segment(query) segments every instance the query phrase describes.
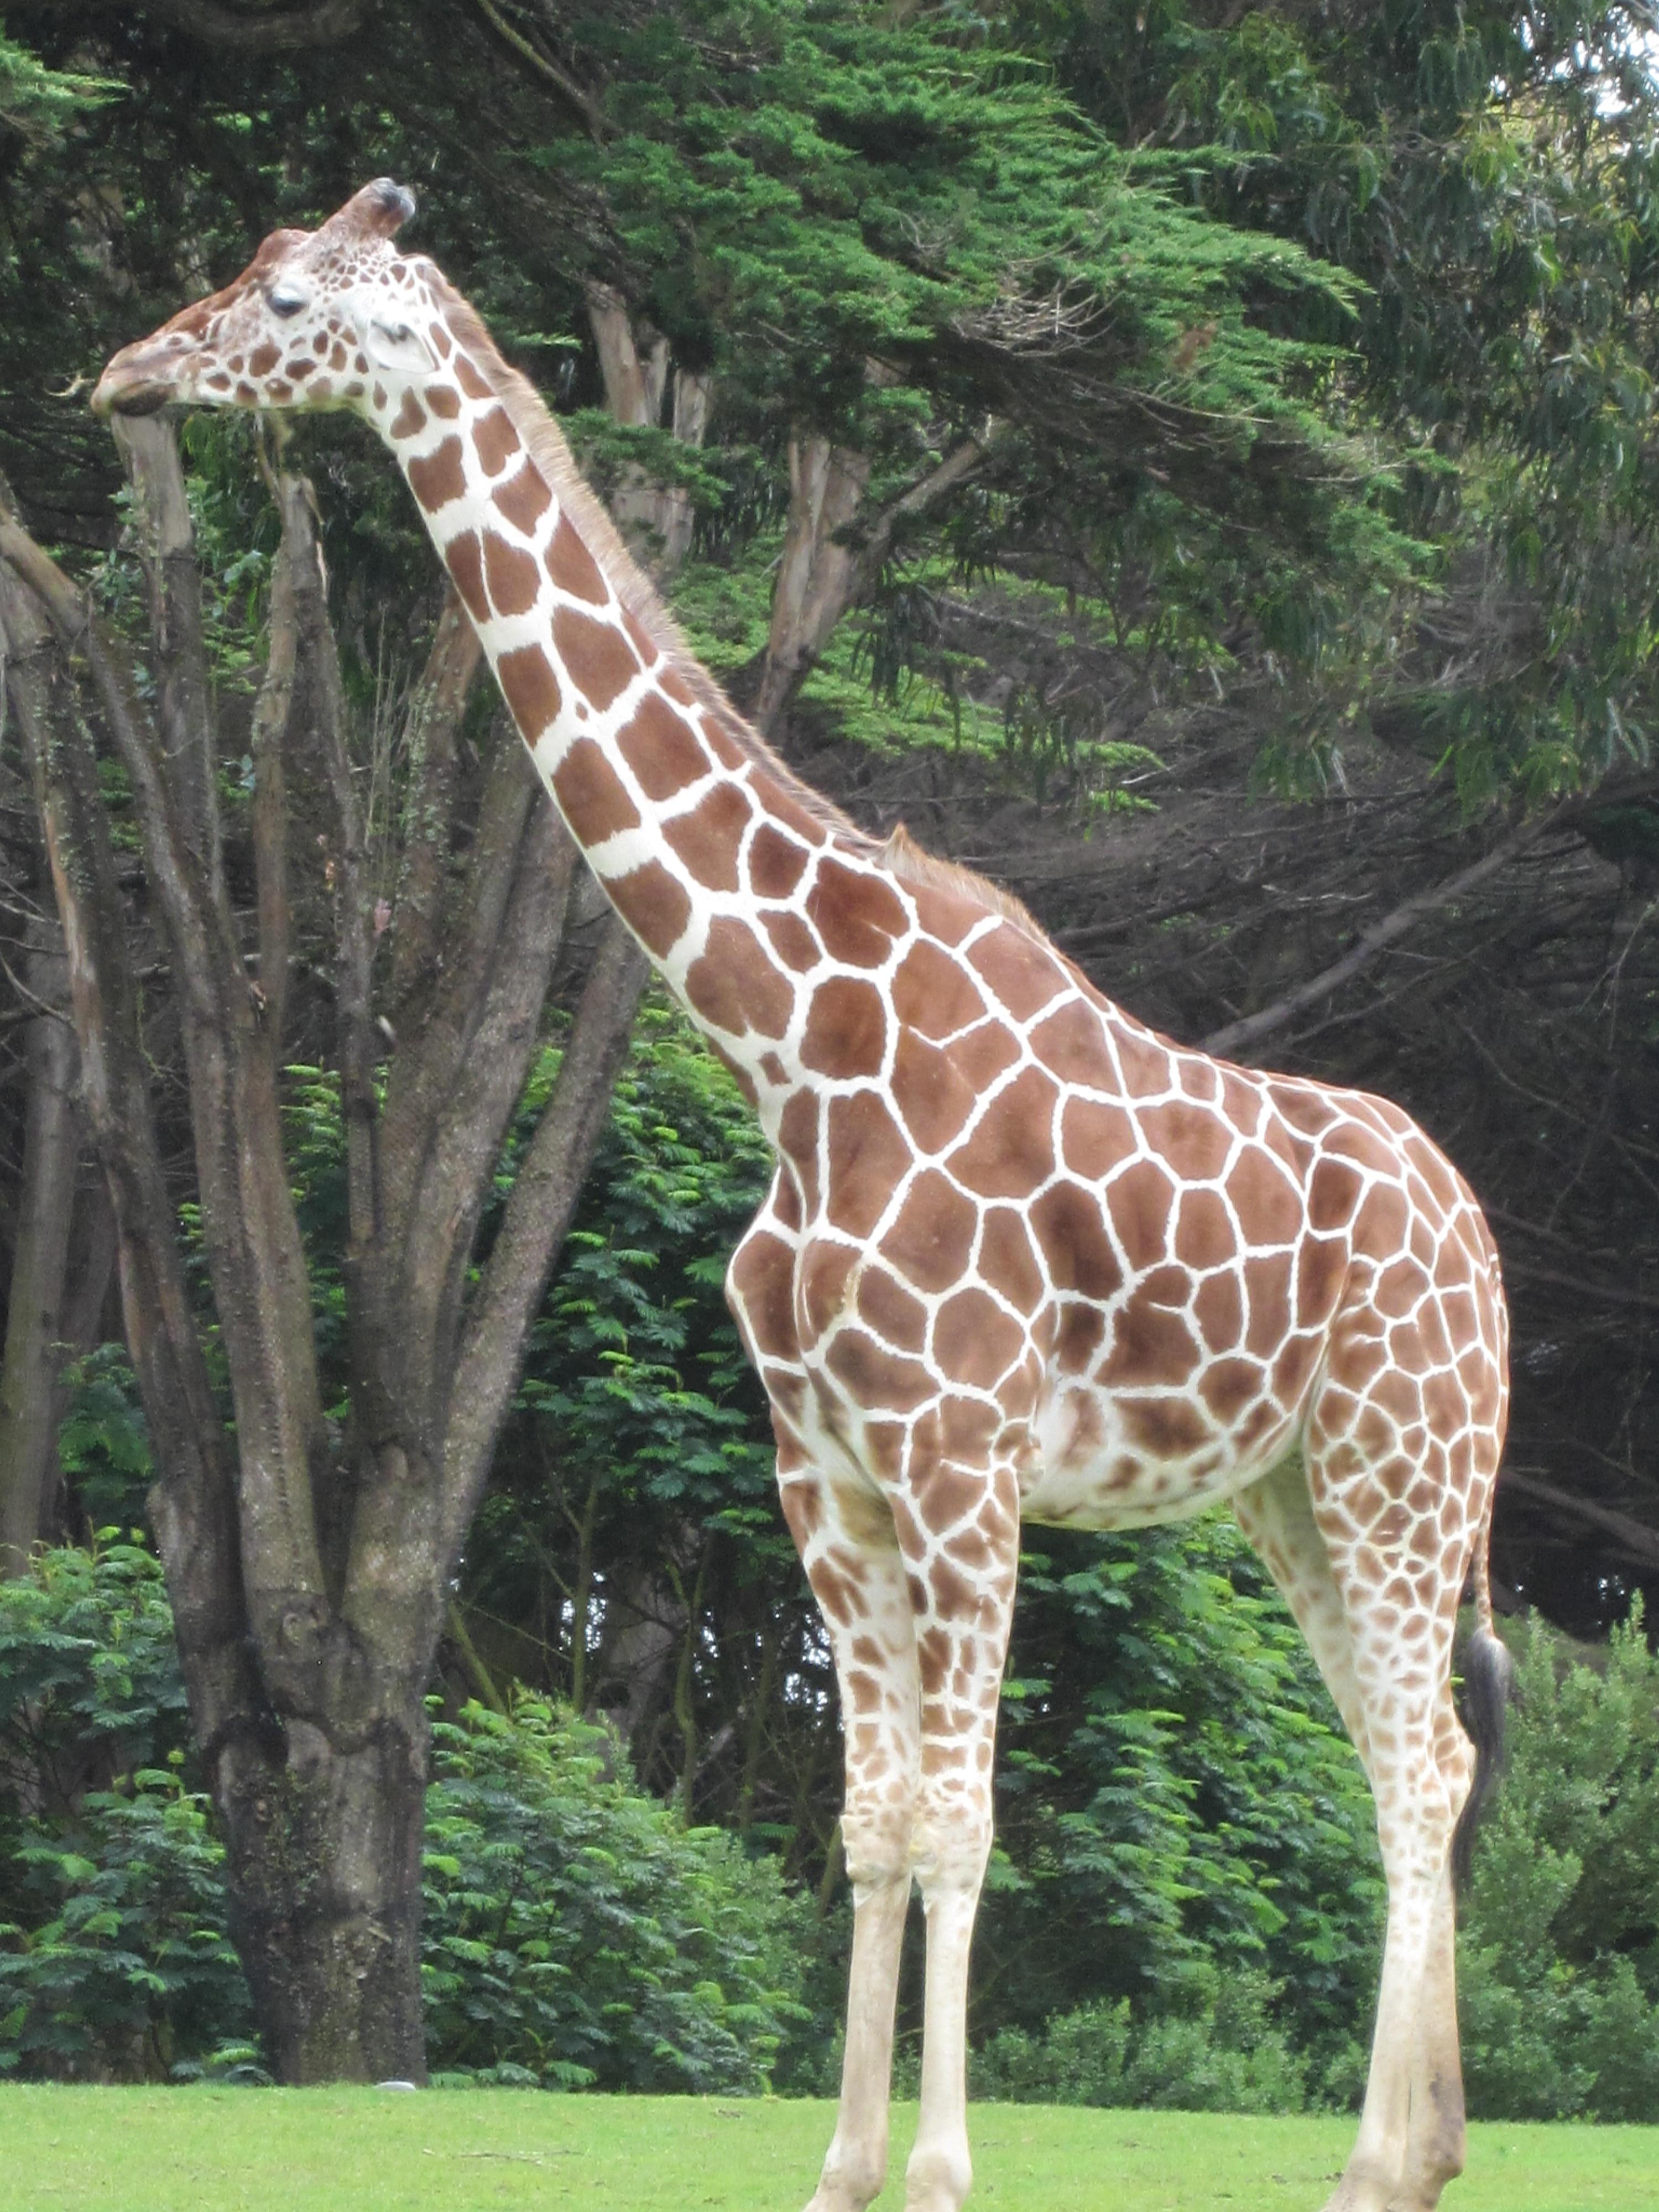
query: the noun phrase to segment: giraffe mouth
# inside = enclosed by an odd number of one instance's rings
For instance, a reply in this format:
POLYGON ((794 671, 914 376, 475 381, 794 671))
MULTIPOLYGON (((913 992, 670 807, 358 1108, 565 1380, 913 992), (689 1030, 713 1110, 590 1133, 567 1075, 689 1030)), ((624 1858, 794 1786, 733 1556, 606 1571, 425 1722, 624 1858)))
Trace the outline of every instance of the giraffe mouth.
POLYGON ((169 383, 159 379, 143 380, 124 385, 114 385, 107 373, 94 392, 91 404, 94 412, 104 416, 112 412, 127 416, 146 416, 155 413, 177 396, 169 383))

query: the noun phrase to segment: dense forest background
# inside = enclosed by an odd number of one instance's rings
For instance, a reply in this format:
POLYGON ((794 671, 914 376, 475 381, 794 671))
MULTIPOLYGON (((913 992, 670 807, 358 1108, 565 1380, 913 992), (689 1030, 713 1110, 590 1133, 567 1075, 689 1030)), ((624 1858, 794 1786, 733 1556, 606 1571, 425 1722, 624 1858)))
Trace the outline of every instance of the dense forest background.
MULTIPOLYGON (((834 1687, 773 1495, 760 1400, 719 1297, 725 1251, 764 1185, 758 1136, 726 1080, 641 978, 544 805, 518 778, 513 746, 395 473, 353 424, 157 426, 118 451, 85 397, 116 346, 227 279, 278 223, 309 223, 390 173, 420 194, 419 242, 557 410, 701 651, 798 769, 880 832, 902 821, 1014 888, 1097 982, 1136 1014, 1234 1056, 1389 1092, 1458 1160, 1489 1207, 1515 1321, 1516 1408, 1494 1540, 1501 1604, 1590 1642, 1659 1582, 1659 136, 1650 9, 1117 2, 123 0, 9 6, 0 38, 0 611, 9 681, 0 762, 0 1545, 150 1528, 166 1559, 185 1659, 108 1701, 40 1638, 105 1639, 161 1600, 124 1548, 124 1596, 57 1555, 0 1644, 16 1660, 7 1711, 60 1711, 10 1742, 15 1820, 66 1832, 136 1767, 156 1835, 205 1791, 229 1840, 230 1924, 265 2044, 289 2075, 418 2064, 421 2026, 274 2020, 268 1929, 283 1919, 260 1820, 302 1716, 345 1799, 370 1713, 410 1745, 424 1787, 424 1698, 445 1700, 453 1841, 489 1759, 621 1786, 546 1732, 526 1750, 458 1716, 518 1711, 513 1685, 604 1719, 629 1773, 811 1905, 812 1966, 790 2002, 831 2003, 839 1904, 834 1687), (398 1218, 408 1243, 365 1256, 363 1144, 425 1162, 398 1218), (115 1045, 82 1066, 59 910, 78 896, 115 1045), (376 1656, 371 1686, 290 1650, 295 1568, 310 1546, 315 1629, 376 1656), (263 1512, 262 1473, 298 1405, 309 1492, 301 1532, 263 1512), (397 1507, 386 1407, 420 1401, 431 1515, 397 1507), (270 1128, 275 1184, 233 1194, 209 1125, 270 1128), (297 1309, 236 1287, 289 1235, 301 1278, 297 1309), (406 1546, 371 1603, 360 1534, 406 1546), (262 1331, 284 1346, 276 1378, 248 1378, 262 1331)), ((1350 2094, 1369 2001, 1376 1898, 1361 1789, 1316 1680, 1249 1554, 1218 1524, 1129 1542, 1032 1534, 1003 1732, 1002 1852, 981 1948, 977 2032, 994 2085, 1042 2075, 1048 2023, 1078 2020, 1072 2069, 1199 2073, 1200 2019, 1238 2098, 1350 2094), (1115 2008, 1162 1988, 1165 2042, 1143 2047, 1115 2008), (1218 1961, 1256 1975, 1218 2027, 1218 1961)), ((1577 1887, 1571 1970, 1601 1977, 1525 2084, 1492 2108, 1645 2111, 1653 2081, 1651 1878, 1608 1936, 1577 1887)), ((489 1887, 428 1865, 428 2007, 457 2063, 527 2063, 454 1978, 489 1887)), ((1493 2051, 1537 1958, 1474 1971, 1493 2051)), ((653 2079, 550 2034, 535 2078, 653 2079)), ((60 1859, 8 1916, 64 1933, 60 1859)), ((385 1815, 419 1857, 420 1791, 385 1815)), ((788 2008, 766 2016, 768 2050, 788 2041, 788 2008)))

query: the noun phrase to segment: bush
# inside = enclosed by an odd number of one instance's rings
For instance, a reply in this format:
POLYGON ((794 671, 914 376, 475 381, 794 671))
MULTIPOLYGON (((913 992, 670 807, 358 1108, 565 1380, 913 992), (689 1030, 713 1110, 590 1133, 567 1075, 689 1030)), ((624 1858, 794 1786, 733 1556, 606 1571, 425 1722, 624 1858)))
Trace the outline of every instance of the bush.
POLYGON ((252 2009, 240 1963, 224 1930, 223 1851, 212 1831, 207 1800, 183 1786, 176 1753, 167 1771, 142 1770, 121 1788, 87 1794, 73 1821, 57 1830, 42 1821, 31 1824, 15 1850, 12 1905, 25 1917, 1 1923, 0 1984, 0 2071, 28 2077, 106 2081, 191 2076, 223 2057, 223 2045, 252 2033, 252 2009))
MULTIPOLYGON (((684 1829, 672 1812, 614 1774, 612 1739, 527 1696, 506 1717, 474 1706, 435 1729, 428 1814, 424 1972, 432 2065, 488 2079, 569 2086, 741 2092, 763 2088, 784 2035, 801 2019, 799 1909, 769 1861, 755 1864, 725 1835, 684 1829)), ((251 2002, 226 1929, 223 1855, 206 1797, 189 1786, 185 1705, 160 1564, 137 1543, 43 1553, 28 1576, 0 1584, 0 2071, 30 2078, 112 2081, 251 2073, 251 2002)))
POLYGON ((735 1840, 714 1830, 686 1830, 672 1811, 611 1773, 616 1747, 609 1735, 527 1693, 504 1716, 472 1704, 454 1724, 438 1724, 428 1811, 424 1976, 429 2059, 433 2069, 545 2085, 662 2091, 760 2091, 790 2024, 801 2019, 799 1906, 785 1892, 772 1862, 747 1860, 735 1840))
POLYGON ((1307 2062, 1297 2056, 1269 2014, 1281 1991, 1264 1975, 1247 1969, 1211 1978, 1200 1993, 1187 1988, 1187 2009, 1134 2021, 1128 1999, 1086 2006, 1050 2021, 1039 2038, 1018 2029, 1004 2030, 971 2056, 969 2076, 975 2095, 1008 2101, 1242 2112, 1294 2113, 1309 2108, 1307 2062))
POLYGON ((1480 1837, 1469 1894, 1463 1905, 1459 1966, 1465 2069, 1471 2112, 1487 2118, 1592 2118, 1650 2123, 1659 2118, 1659 1663, 1645 1641, 1639 1600, 1626 1626, 1613 1631, 1601 1668, 1575 1660, 1564 1639, 1534 1620, 1522 1650, 1510 1771, 1480 1837))

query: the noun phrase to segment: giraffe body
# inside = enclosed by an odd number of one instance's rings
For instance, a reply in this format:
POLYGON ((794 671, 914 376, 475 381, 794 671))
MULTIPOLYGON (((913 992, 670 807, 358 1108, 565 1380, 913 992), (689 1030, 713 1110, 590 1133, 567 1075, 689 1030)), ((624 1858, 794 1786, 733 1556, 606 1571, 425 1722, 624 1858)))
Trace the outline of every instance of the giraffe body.
POLYGON ((990 1840, 993 1738, 1023 1519, 1106 1529, 1170 1522, 1230 1499, 1306 1632, 1375 1789, 1390 1914, 1370 2085, 1358 2140, 1330 2212, 1419 2212, 1462 2162, 1448 1851, 1474 1766, 1449 1688, 1454 1614, 1471 1566, 1481 1608, 1476 1661, 1497 1679, 1484 1555, 1506 1405, 1504 1311, 1494 1244, 1467 1186, 1406 1115, 1378 1098, 1229 1066, 1159 1037, 1103 999, 1012 900, 909 845, 865 836, 771 755, 695 661, 573 467, 556 427, 436 269, 392 245, 409 197, 386 183, 369 186, 318 233, 276 233, 242 278, 112 362, 95 404, 349 405, 371 421, 398 457, 542 777, 616 907, 749 1094, 778 1158, 770 1194, 732 1257, 728 1295, 773 1408, 781 1499, 835 1649, 847 1743, 846 1854, 857 1900, 842 2112, 812 2212, 860 2212, 881 2186, 898 1945, 913 1880, 929 1915, 921 2118, 907 2184, 911 2212, 957 2212, 969 2181, 963 2083, 968 1945, 990 1840))

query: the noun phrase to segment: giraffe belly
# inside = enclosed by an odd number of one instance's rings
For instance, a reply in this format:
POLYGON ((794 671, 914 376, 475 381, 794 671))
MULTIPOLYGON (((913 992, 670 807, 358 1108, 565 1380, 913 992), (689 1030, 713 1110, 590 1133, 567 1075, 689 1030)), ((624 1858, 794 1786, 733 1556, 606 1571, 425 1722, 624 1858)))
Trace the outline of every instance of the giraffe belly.
POLYGON ((1102 1529, 1143 1527, 1188 1518, 1245 1488, 1280 1461, 1295 1442, 1299 1425, 1297 1415, 1274 1409, 1273 1417, 1227 1428, 1204 1419, 1188 1395, 1115 1394, 1071 1377, 1052 1390, 1037 1413, 1035 1467, 1021 1493, 1022 1517, 1040 1523, 1102 1529))

